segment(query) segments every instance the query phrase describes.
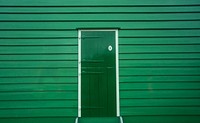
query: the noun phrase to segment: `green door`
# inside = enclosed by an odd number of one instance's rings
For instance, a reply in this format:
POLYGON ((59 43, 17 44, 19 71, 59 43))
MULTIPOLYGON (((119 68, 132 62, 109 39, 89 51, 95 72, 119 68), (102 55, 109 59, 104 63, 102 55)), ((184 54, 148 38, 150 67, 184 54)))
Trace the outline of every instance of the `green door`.
POLYGON ((116 116, 116 58, 115 35, 115 31, 81 31, 81 116, 84 117, 109 117, 116 116))

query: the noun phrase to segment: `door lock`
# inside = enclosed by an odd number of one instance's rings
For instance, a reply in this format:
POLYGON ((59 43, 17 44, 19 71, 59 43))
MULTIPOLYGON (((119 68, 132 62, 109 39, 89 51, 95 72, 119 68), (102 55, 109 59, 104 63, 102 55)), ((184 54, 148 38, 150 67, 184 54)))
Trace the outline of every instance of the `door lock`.
POLYGON ((108 47, 109 52, 110 51, 112 51, 112 46, 110 44, 108 47))

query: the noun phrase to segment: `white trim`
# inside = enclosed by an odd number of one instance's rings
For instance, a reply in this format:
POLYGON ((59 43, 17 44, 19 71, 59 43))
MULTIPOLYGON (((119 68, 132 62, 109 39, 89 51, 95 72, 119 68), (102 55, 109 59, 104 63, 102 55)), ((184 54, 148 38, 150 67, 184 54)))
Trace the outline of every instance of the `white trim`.
POLYGON ((123 123, 123 119, 120 115, 119 117, 120 119, 120 123, 123 123))
POLYGON ((118 55, 119 57, 118 46, 118 30, 116 30, 115 33, 115 39, 116 43, 115 41, 116 47, 115 46, 116 52, 116 99, 117 103, 116 104, 117 108, 116 106, 117 110, 117 116, 120 116, 120 106, 119 91, 119 59, 118 55))
POLYGON ((75 123, 78 123, 78 116, 75 120, 75 123))
POLYGON ((78 34, 78 117, 81 117, 81 32, 79 29, 78 34))
POLYGON ((81 117, 81 31, 114 31, 115 33, 115 45, 116 43, 115 47, 116 51, 115 50, 116 54, 116 115, 119 116, 120 116, 120 106, 119 91, 119 59, 118 55, 119 57, 118 48, 118 29, 87 29, 89 30, 84 29, 82 30, 78 30, 78 117, 81 117))

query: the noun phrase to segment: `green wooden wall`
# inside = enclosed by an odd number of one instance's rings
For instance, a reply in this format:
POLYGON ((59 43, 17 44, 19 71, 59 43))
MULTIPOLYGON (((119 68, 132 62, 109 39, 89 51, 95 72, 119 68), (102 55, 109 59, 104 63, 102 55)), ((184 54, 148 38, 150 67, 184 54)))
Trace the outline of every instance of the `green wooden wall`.
POLYGON ((73 123, 75 118, 78 114, 77 106, 78 100, 77 93, 78 73, 78 39, 77 28, 120 28, 119 34, 120 105, 120 112, 124 119, 125 123, 167 123, 171 122, 184 123, 200 123, 200 0, 194 0, 109 0, 16 0, 0 0, 0 122, 3 123, 62 123, 73 123))

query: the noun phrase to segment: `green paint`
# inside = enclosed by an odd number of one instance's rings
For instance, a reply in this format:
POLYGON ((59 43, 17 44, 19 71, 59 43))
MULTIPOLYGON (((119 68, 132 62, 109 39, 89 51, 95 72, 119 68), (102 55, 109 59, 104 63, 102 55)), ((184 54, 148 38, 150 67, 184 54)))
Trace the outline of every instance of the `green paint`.
POLYGON ((116 116, 116 66, 115 61, 116 63, 115 46, 115 32, 113 31, 82 31, 81 34, 81 108, 81 112, 83 117, 107 117, 116 116), (113 50, 109 51, 108 47, 112 45, 112 49, 113 50))
MULTIPOLYGON (((32 1, 22 0, 0 0, 0 123, 53 123, 57 122, 62 123, 73 123, 78 114, 78 34, 77 29, 87 28, 104 29, 112 29, 119 28, 119 76, 120 98, 120 113, 123 117, 125 123, 200 123, 200 99, 200 87, 199 83, 200 79, 200 30, 200 12, 199 0, 104 0, 36 0, 32 1)), ((90 63, 86 65, 95 65, 90 63)))
POLYGON ((19 1, 17 0, 13 0, 12 2, 8 1, 1 0, 0 3, 3 5, 10 5, 21 6, 41 6, 78 6, 76 5, 83 6, 89 6, 108 5, 112 6, 119 5, 131 5, 135 6, 144 5, 158 5, 156 6, 163 5, 183 5, 198 4, 199 2, 199 0, 189 0, 191 1, 185 0, 179 0, 173 1, 169 0, 165 1, 159 0, 151 0, 153 1, 145 0, 138 0, 134 1, 126 0, 120 1, 122 0, 109 0, 111 1, 104 0, 100 1, 88 0, 81 1, 81 0, 70 1, 62 0, 57 1, 51 0, 48 1, 44 0, 36 0, 31 2, 24 0, 19 1))

